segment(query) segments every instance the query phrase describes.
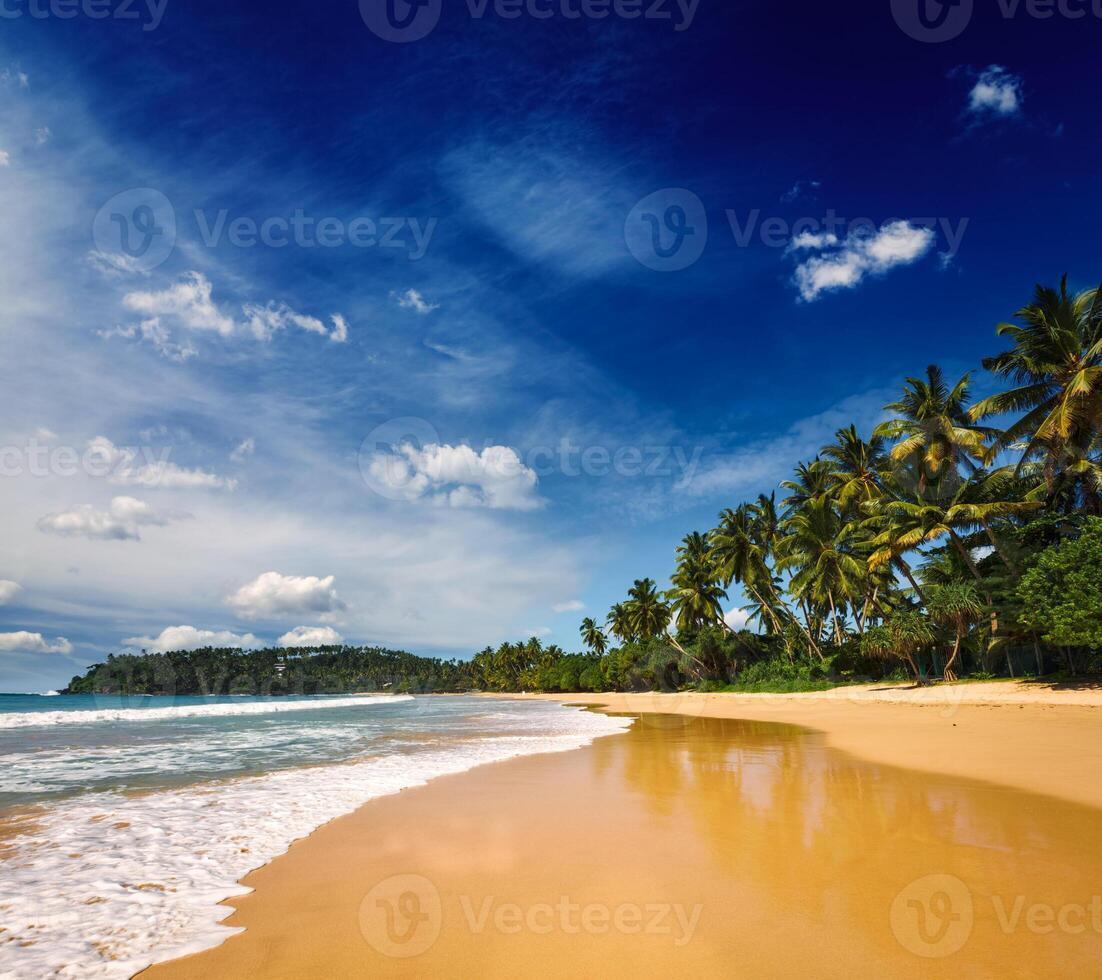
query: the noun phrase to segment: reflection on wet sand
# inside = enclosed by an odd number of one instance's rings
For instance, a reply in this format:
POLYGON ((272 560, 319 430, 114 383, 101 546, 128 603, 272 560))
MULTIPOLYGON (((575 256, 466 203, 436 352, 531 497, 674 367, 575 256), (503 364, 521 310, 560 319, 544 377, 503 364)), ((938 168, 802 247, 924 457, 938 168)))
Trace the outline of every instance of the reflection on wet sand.
POLYGON ((408 977, 954 977, 1098 977, 1102 970, 1102 902, 1102 852, 1097 811, 988 784, 935 777, 863 762, 826 746, 817 733, 786 725, 644 714, 628 734, 601 739, 585 750, 493 765, 373 804, 334 822, 246 881, 258 891, 233 903, 240 909, 228 922, 248 930, 214 951, 152 970, 153 977, 403 976, 408 977))

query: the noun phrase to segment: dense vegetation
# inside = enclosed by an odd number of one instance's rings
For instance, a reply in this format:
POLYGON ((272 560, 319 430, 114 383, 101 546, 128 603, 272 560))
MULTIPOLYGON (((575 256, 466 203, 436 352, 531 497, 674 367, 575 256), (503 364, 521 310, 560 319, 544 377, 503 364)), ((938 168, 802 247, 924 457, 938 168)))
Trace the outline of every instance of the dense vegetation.
POLYGON ((1010 345, 982 363, 1005 390, 973 403, 971 373, 951 383, 936 365, 908 381, 899 398, 885 407, 886 419, 869 434, 848 426, 812 460, 800 463, 776 492, 722 511, 716 527, 684 537, 668 590, 640 578, 602 624, 587 618, 579 630, 588 654, 570 654, 535 640, 482 651, 470 662, 431 660, 379 649, 332 648, 305 659, 299 652, 211 650, 143 657, 115 657, 72 683, 73 692, 128 689, 147 693, 260 691, 413 690, 580 691, 739 687, 746 690, 807 690, 850 679, 910 676, 916 683, 967 676, 1078 674, 1098 669, 1102 638, 1102 290, 1070 294, 1065 278, 1058 289, 1038 287, 1033 302, 996 330, 1010 345), (757 631, 735 631, 725 622, 722 605, 735 585, 749 601, 744 610, 757 631))

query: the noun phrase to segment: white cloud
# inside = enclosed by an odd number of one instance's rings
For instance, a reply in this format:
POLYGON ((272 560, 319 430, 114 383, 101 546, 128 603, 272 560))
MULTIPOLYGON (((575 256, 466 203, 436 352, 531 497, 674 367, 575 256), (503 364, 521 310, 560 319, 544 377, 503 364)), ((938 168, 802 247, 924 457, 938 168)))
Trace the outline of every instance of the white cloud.
POLYGON ((494 509, 533 510, 542 507, 544 502, 536 492, 538 478, 534 470, 524 465, 514 449, 503 446, 486 447, 480 454, 468 446, 428 445, 421 449, 406 443, 398 448, 397 454, 377 453, 369 463, 370 477, 389 491, 410 500, 427 497, 438 503, 458 508, 479 507, 494 509))
POLYGON ((300 626, 281 636, 278 641, 278 645, 284 647, 308 647, 313 648, 325 646, 336 646, 344 643, 344 638, 333 627, 314 627, 300 626))
POLYGON ((438 309, 440 305, 428 302, 418 290, 412 288, 403 293, 392 293, 391 295, 402 309, 412 310, 422 315, 426 315, 438 309))
POLYGON ((332 331, 318 318, 298 313, 284 304, 270 303, 266 305, 248 304, 243 307, 247 328, 257 340, 268 341, 277 332, 292 326, 317 335, 327 337, 333 342, 342 343, 347 341, 348 333, 347 321, 339 314, 331 315, 332 331))
POLYGON ((239 463, 254 454, 256 446, 254 438, 250 437, 245 439, 239 444, 235 448, 230 455, 231 461, 239 463))
POLYGON ((212 299, 212 283, 200 272, 190 272, 183 276, 181 281, 162 291, 136 292, 127 293, 122 301, 125 308, 149 318, 171 317, 187 330, 203 332, 214 332, 224 337, 230 337, 235 331, 235 320, 220 311, 212 299))
POLYGON ((134 648, 144 649, 151 653, 162 653, 211 647, 218 648, 249 648, 262 646, 262 641, 250 633, 238 634, 228 631, 213 631, 196 628, 192 626, 166 627, 157 637, 133 637, 123 641, 126 646, 134 648))
POLYGON ((68 511, 45 516, 36 523, 40 531, 68 537, 84 537, 96 540, 141 540, 140 528, 150 526, 165 526, 174 520, 182 519, 185 515, 172 515, 159 513, 147 503, 130 497, 121 496, 113 498, 107 510, 99 510, 91 505, 84 505, 68 511))
POLYGON ((340 598, 334 587, 335 577, 287 576, 274 571, 264 573, 253 581, 243 586, 225 600, 242 617, 249 619, 290 615, 311 614, 324 618, 344 610, 347 606, 340 598))
POLYGON ((1002 66, 994 65, 981 72, 969 94, 968 112, 975 116, 1008 118, 1019 113, 1024 99, 1022 78, 1013 74, 1002 66))
MULTIPOLYGON (((98 250, 91 250, 85 257, 85 262, 108 279, 115 279, 127 276, 140 275, 146 276, 150 273, 143 267, 139 259, 122 253, 106 252, 98 250)), ((112 335, 119 331, 111 331, 112 335)), ((107 336, 101 332, 100 336, 107 336)))
POLYGON ((8 604, 22 591, 22 587, 17 583, 13 581, 0 579, 0 605, 4 605, 8 604))
POLYGON ((532 638, 533 637, 542 639, 551 635, 553 631, 548 627, 536 627, 524 630, 523 635, 528 638, 532 638))
POLYGON ((6 633, 0 633, 0 652, 42 653, 51 654, 67 654, 72 652, 72 645, 68 640, 62 637, 57 637, 52 643, 46 640, 41 633, 21 631, 6 633))
POLYGON ((58 438, 57 434, 53 431, 46 427, 37 427, 33 434, 34 438, 40 441, 47 442, 53 441, 58 438))
POLYGON ((742 609, 736 608, 731 610, 724 615, 724 622, 733 630, 737 632, 748 628, 749 618, 749 614, 742 609))
POLYGON ((821 181, 817 180, 809 180, 799 179, 781 198, 781 203, 789 204, 805 198, 812 198, 821 187, 821 181))
POLYGON ((894 221, 877 230, 857 229, 840 242, 834 235, 800 235, 791 243, 791 251, 816 251, 820 253, 802 261, 796 269, 795 282, 804 301, 814 301, 825 292, 855 287, 868 276, 884 274, 894 268, 911 264, 922 258, 934 247, 936 236, 932 229, 914 225, 907 221, 894 221))
POLYGON ((6 151, 0 149, 0 167, 6 167, 10 166, 10 154, 6 151))
MULTIPOLYGON (((144 317, 141 323, 99 333, 106 338, 117 336, 131 339, 138 336, 154 345, 163 355, 175 360, 184 360, 198 353, 193 346, 176 344, 171 338, 170 325, 192 332, 213 332, 226 339, 246 332, 259 341, 270 341, 276 333, 292 327, 327 338, 333 343, 345 343, 348 338, 348 323, 340 313, 331 315, 331 328, 318 318, 297 312, 285 304, 271 301, 264 305, 252 303, 242 306, 243 321, 239 322, 231 315, 222 311, 213 300, 213 285, 202 273, 193 271, 184 275, 177 283, 162 291, 135 291, 125 294, 122 301, 125 308, 144 317)), ((94 267, 109 277, 125 275, 138 271, 127 257, 92 251, 87 258, 94 267)))
POLYGON ((226 489, 232 491, 236 489, 237 481, 231 478, 225 478, 201 469, 188 469, 169 462, 164 458, 153 460, 146 457, 146 462, 136 465, 138 454, 132 449, 117 447, 107 437, 99 436, 88 442, 89 455, 95 467, 109 473, 110 483, 123 486, 136 486, 149 489, 226 489))
POLYGON ((44 145, 51 137, 51 132, 49 127, 42 127, 35 130, 34 137, 35 145, 40 146, 44 145))
POLYGON ((557 614, 562 614, 570 612, 577 612, 585 609, 585 604, 579 600, 570 600, 570 601, 559 603, 552 606, 552 611, 557 614))

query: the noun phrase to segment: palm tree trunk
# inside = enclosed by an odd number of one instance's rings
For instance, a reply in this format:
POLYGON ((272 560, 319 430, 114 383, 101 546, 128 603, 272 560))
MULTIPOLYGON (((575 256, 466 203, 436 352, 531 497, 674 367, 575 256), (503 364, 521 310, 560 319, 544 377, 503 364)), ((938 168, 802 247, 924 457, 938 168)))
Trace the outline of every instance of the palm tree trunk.
POLYGON ((927 596, 914 577, 912 569, 906 561, 898 555, 895 560, 903 574, 908 580, 923 605, 928 605, 928 601, 927 596))
POLYGON ((1017 565, 1010 558, 1000 543, 988 521, 981 520, 982 525, 995 551, 1016 580, 1021 578, 1021 572, 1017 565))
POLYGON ((967 547, 956 532, 950 528, 949 533, 952 540, 982 590, 988 605, 991 609, 990 615, 992 638, 998 635, 999 624, 997 611, 993 608, 993 599, 985 584, 984 580, 980 571, 967 547))

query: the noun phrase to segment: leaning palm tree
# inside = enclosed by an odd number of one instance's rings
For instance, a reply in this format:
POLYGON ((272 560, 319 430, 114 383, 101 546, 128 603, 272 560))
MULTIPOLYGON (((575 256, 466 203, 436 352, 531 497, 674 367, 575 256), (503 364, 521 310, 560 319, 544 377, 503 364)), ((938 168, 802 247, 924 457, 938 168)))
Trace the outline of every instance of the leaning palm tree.
POLYGON ((726 589, 733 583, 740 584, 753 601, 756 614, 769 634, 783 634, 783 621, 788 615, 779 596, 773 573, 769 567, 770 547, 766 542, 773 533, 775 511, 770 498, 762 498, 770 501, 768 518, 770 526, 764 530, 757 524, 754 511, 749 505, 741 505, 734 510, 728 509, 721 514, 719 527, 710 532, 711 558, 720 582, 726 589))
POLYGON ((943 674, 945 681, 954 681, 958 679, 954 668, 959 656, 963 641, 969 629, 984 617, 985 609, 978 593, 971 583, 954 582, 940 585, 931 590, 928 613, 935 622, 953 629, 955 637, 953 651, 944 668, 943 674))
POLYGON ((607 640, 605 634, 594 619, 590 617, 583 620, 580 629, 583 642, 588 649, 597 656, 603 656, 607 648, 607 640))
POLYGON ((997 431, 991 428, 978 426, 968 412, 968 405, 971 376, 967 373, 950 389, 941 369, 934 364, 927 368, 926 379, 908 378, 902 398, 884 407, 897 416, 876 427, 874 437, 894 441, 890 456, 895 465, 913 463, 909 470, 918 473, 918 490, 923 493, 929 485, 955 479, 962 468, 973 472, 986 465, 992 456, 990 445, 999 437, 997 431))
POLYGON ((1038 285, 1033 303, 1018 311, 1019 324, 1000 324, 996 332, 1013 340, 1013 348, 983 361, 984 367, 999 376, 1013 380, 1017 386, 983 400, 971 409, 971 418, 978 420, 994 415, 1025 413, 1001 435, 1000 446, 1022 443, 1022 461, 1041 460, 1045 481, 1052 490, 1065 465, 1067 454, 1092 443, 1102 417, 1102 287, 1071 295, 1065 275, 1058 290, 1038 285))
POLYGON ((653 579, 646 578, 641 580, 636 580, 628 594, 628 602, 625 604, 631 629, 636 636, 643 639, 648 639, 660 636, 666 632, 671 620, 670 608, 663 602, 653 579))

